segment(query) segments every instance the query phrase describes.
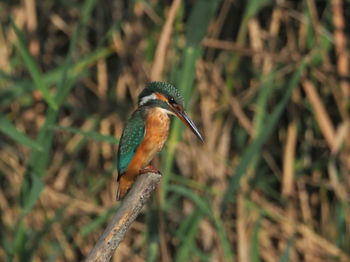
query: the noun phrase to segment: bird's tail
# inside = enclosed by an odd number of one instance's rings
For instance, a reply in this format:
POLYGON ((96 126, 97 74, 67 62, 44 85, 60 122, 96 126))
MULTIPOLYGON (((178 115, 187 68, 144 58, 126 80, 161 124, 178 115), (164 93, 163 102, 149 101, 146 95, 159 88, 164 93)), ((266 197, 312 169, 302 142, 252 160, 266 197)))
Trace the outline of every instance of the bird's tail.
POLYGON ((129 190, 129 189, 133 183, 133 180, 129 180, 125 177, 121 176, 119 180, 117 181, 118 183, 117 187, 116 200, 119 201, 123 199, 129 190))
POLYGON ((120 181, 116 182, 119 183, 117 185, 116 200, 116 201, 120 201, 121 200, 120 195, 120 181))
POLYGON ((121 186, 122 182, 121 179, 121 175, 118 175, 116 182, 117 182, 117 186, 116 197, 116 201, 120 201, 122 199, 121 194, 121 186))

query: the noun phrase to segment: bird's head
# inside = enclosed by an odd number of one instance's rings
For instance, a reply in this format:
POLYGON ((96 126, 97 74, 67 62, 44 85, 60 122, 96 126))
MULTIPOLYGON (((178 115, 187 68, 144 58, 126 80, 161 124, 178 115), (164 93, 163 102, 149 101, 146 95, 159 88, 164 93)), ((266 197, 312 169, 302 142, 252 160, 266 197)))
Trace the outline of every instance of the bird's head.
POLYGON ((203 139, 198 129, 193 122, 188 116, 184 110, 184 100, 182 96, 176 88, 172 85, 167 83, 161 82, 150 82, 140 94, 138 103, 140 107, 141 106, 159 107, 166 111, 166 113, 175 115, 182 120, 183 123, 192 130, 192 131, 203 143, 203 139))

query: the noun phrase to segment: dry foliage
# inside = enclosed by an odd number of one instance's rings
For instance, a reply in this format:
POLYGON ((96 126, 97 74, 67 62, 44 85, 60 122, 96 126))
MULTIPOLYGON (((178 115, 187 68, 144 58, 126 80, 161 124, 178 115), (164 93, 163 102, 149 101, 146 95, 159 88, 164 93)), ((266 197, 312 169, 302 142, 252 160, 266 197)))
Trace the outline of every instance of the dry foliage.
POLYGON ((112 260, 117 261, 229 261, 233 258, 237 261, 350 261, 350 146, 349 23, 349 0, 319 1, 314 0, 296 1, 219 1, 211 18, 203 1, 53 1, 22 0, 0 2, 0 133, 0 186, 0 261, 79 261, 86 257, 118 205, 115 201, 115 168, 116 144, 111 137, 119 138, 126 119, 135 106, 138 94, 148 80, 160 80, 172 82, 184 91, 190 113, 204 135, 206 144, 199 143, 191 132, 174 127, 168 144, 157 163, 164 175, 159 191, 131 228, 112 260), (198 31, 206 31, 205 37, 197 43, 189 41, 198 31), (57 101, 58 111, 50 109, 49 95, 57 101), (26 41, 22 47, 14 23, 26 41), (208 30, 201 21, 210 18, 208 30), (26 50, 36 66, 26 60, 26 50), (47 94, 40 89, 40 82, 48 90, 47 94), (191 23, 191 17, 196 15, 198 23, 191 23), (31 139, 32 144, 22 137, 17 132, 31 139), (35 78, 36 68, 40 75, 35 78))

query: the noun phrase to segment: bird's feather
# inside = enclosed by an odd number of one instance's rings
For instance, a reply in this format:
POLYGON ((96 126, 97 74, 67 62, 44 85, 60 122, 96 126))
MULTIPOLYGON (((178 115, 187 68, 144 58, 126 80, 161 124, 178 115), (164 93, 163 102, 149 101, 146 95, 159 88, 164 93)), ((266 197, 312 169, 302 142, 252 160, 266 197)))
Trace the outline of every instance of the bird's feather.
POLYGON ((142 114, 140 110, 136 110, 127 123, 125 127, 119 144, 117 164, 118 174, 119 172, 118 181, 122 174, 126 171, 137 149, 144 137, 145 133, 145 126, 142 114))

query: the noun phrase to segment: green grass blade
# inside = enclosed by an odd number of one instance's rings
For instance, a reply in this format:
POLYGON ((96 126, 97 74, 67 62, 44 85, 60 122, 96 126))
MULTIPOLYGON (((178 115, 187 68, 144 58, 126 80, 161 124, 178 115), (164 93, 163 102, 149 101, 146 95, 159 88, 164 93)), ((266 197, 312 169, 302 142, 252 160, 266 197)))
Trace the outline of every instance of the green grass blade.
POLYGON ((84 237, 88 235, 92 232, 98 228, 106 222, 112 213, 113 214, 116 210, 117 209, 116 207, 108 210, 100 215, 92 221, 83 227, 81 228, 80 233, 81 236, 84 237))
POLYGON ((66 131, 81 135, 92 140, 96 141, 113 143, 114 144, 118 144, 119 142, 119 140, 112 136, 104 135, 101 134, 97 132, 91 131, 86 131, 78 129, 79 128, 60 126, 56 125, 54 128, 57 130, 61 129, 66 131))
POLYGON ((287 245, 281 256, 279 261, 282 262, 288 262, 290 261, 289 257, 290 251, 293 245, 294 239, 295 238, 292 238, 288 240, 287 245))
POLYGON ((232 249, 232 244, 231 244, 226 231, 221 217, 214 214, 212 215, 213 222, 217 230, 217 235, 218 233, 219 238, 224 254, 224 256, 227 262, 228 261, 232 262, 234 261, 234 257, 232 249))
POLYGON ((192 256, 191 257, 194 261, 197 257, 198 259, 196 261, 206 262, 210 262, 214 260, 213 259, 211 253, 205 252, 201 250, 197 247, 194 247, 191 251, 192 256))
POLYGON ((190 14, 189 20, 187 25, 187 29, 186 38, 188 46, 198 46, 206 34, 209 24, 213 17, 216 11, 218 4, 221 1, 215 0, 198 0, 192 10, 190 14))
POLYGON ((159 243, 154 241, 150 241, 152 242, 147 244, 149 245, 148 247, 147 262, 153 262, 157 261, 157 256, 159 248, 159 243))
POLYGON ((185 238, 189 227, 190 227, 192 219, 193 219, 193 213, 184 217, 179 224, 178 223, 177 230, 173 233, 175 234, 175 238, 180 240, 185 238))
POLYGON ((158 207, 156 207, 154 202, 152 203, 151 201, 151 203, 148 207, 146 214, 146 227, 145 236, 143 241, 144 241, 145 246, 147 246, 146 253, 147 253, 147 257, 146 261, 151 262, 158 261, 157 258, 158 258, 160 242, 159 229, 159 212, 158 207))
MULTIPOLYGON (((54 126, 58 116, 58 110, 54 110, 50 107, 47 112, 45 121, 40 130, 38 137, 36 141, 43 146, 43 152, 39 154, 35 152, 32 153, 29 160, 29 167, 27 171, 26 179, 23 181, 23 185, 21 191, 23 195, 33 194, 33 202, 37 201, 41 193, 35 194, 31 193, 34 189, 33 184, 27 180, 31 177, 36 176, 41 177, 45 175, 51 154, 54 131, 51 127, 54 126)), ((63 66, 63 71, 61 77, 61 82, 58 86, 55 98, 56 103, 60 107, 71 89, 76 79, 77 78, 69 78, 70 66, 73 53, 77 45, 78 33, 82 29, 81 24, 86 25, 86 16, 83 16, 80 21, 74 32, 73 37, 70 43, 69 50, 63 66)), ((91 2, 95 3, 95 0, 86 0, 82 10, 82 14, 86 14, 87 10, 91 14, 94 6, 91 2)), ((30 210, 26 207, 31 207, 34 205, 29 205, 24 203, 27 214, 30 210)))
POLYGON ((22 196, 23 202, 22 216, 24 216, 29 213, 34 206, 40 195, 44 187, 44 183, 42 181, 39 177, 32 173, 29 174, 30 180, 28 179, 24 181, 29 182, 29 185, 27 185, 27 189, 28 187, 29 189, 28 193, 24 196, 22 196))
POLYGON ((26 241, 27 240, 26 233, 27 235, 26 231, 27 231, 24 223, 22 219, 16 226, 12 248, 9 251, 8 257, 7 261, 12 261, 13 259, 16 255, 24 253, 26 241))
MULTIPOLYGON (((257 15, 260 10, 266 5, 273 1, 269 0, 250 0, 246 6, 244 12, 243 16, 241 20, 241 24, 238 31, 237 37, 235 42, 239 45, 241 46, 245 46, 247 37, 248 29, 248 25, 249 19, 257 15)), ((240 73, 238 69, 242 59, 242 55, 238 53, 234 53, 232 57, 231 73, 234 74, 240 73)), ((235 83, 234 84, 229 87, 230 91, 235 84, 236 80, 234 78, 231 80, 235 83)))
POLYGON ((202 217, 202 212, 199 211, 201 210, 194 210, 194 212, 190 215, 190 219, 186 230, 186 234, 184 236, 181 240, 182 240, 180 247, 177 249, 176 254, 175 261, 179 262, 192 260, 193 256, 191 255, 191 251, 194 247, 196 245, 195 240, 197 233, 198 233, 200 220, 202 217))
MULTIPOLYGON (((29 163, 35 173, 42 176, 47 167, 51 149, 53 134, 54 130, 51 128, 56 121, 57 117, 57 112, 49 109, 46 115, 46 120, 39 133, 37 140, 40 144, 44 145, 44 150, 45 154, 32 154, 29 163)), ((69 79, 69 74, 71 67, 69 66, 71 62, 73 52, 76 48, 78 36, 78 32, 80 32, 81 28, 80 26, 81 22, 80 22, 75 31, 69 46, 69 51, 67 55, 66 59, 61 72, 61 82, 57 89, 57 92, 55 98, 58 105, 61 106, 72 87, 74 82, 70 77, 69 79)), ((83 13, 87 12, 84 11, 87 7, 92 13, 90 2, 95 0, 87 0, 83 8, 83 13)), ((84 21, 86 19, 84 16, 84 21)))
POLYGON ((306 66, 306 62, 304 60, 298 68, 293 75, 287 87, 284 95, 267 121, 265 127, 255 140, 250 144, 243 154, 240 162, 236 168, 233 176, 231 177, 229 187, 224 196, 221 209, 223 211, 225 210, 228 203, 232 198, 237 189, 240 184, 240 180, 246 173, 246 171, 249 166, 251 162, 255 157, 260 152, 263 145, 269 137, 275 127, 291 96, 293 90, 297 85, 304 70, 306 66))
POLYGON ((0 131, 17 142, 32 149, 37 151, 41 151, 43 150, 42 146, 28 137, 23 133, 17 130, 17 128, 9 121, 4 117, 0 116, 0 131))
POLYGON ((273 2, 270 0, 250 0, 248 1, 249 3, 245 6, 247 7, 245 11, 244 18, 244 19, 248 19, 254 16, 265 6, 273 2))
MULTIPOLYGON (((214 0, 212 1, 198 0, 191 11, 187 26, 186 41, 186 46, 183 59, 184 63, 181 69, 177 75, 176 85, 184 96, 186 104, 188 103, 192 94, 194 80, 195 78, 195 70, 196 62, 202 51, 200 44, 207 32, 210 21, 212 20, 214 16, 220 1, 214 0)), ((169 178, 174 161, 174 156, 176 145, 180 135, 181 127, 181 122, 177 118, 172 127, 168 141, 168 145, 163 166, 164 173, 160 190, 160 205, 164 206, 169 178)))
POLYGON ((211 211, 208 203, 202 198, 197 194, 191 190, 181 186, 175 185, 169 185, 169 191, 179 194, 193 201, 196 205, 204 214, 209 216, 210 217, 212 216, 212 212, 211 211))
POLYGON ((251 251, 252 249, 251 256, 252 262, 260 262, 260 253, 259 246, 260 248, 259 237, 259 232, 261 224, 261 217, 260 217, 254 226, 253 234, 251 244, 251 251))
POLYGON ((228 261, 234 261, 232 249, 231 251, 231 245, 224 228, 223 223, 220 218, 221 217, 216 216, 211 209, 209 203, 202 197, 197 194, 191 190, 181 186, 175 185, 169 185, 169 192, 173 192, 181 195, 193 201, 202 214, 207 216, 212 220, 214 224, 217 229, 218 235, 222 245, 224 251, 225 257, 228 261))
MULTIPOLYGON (((26 94, 33 91, 36 85, 31 81, 12 77, 4 72, 0 70, 0 76, 10 83, 8 83, 9 86, 4 88, 4 91, 1 91, 0 96, 1 106, 5 107, 14 101, 22 97, 28 98, 26 94)), ((70 79, 78 80, 86 75, 87 68, 95 64, 99 59, 107 57, 113 53, 113 49, 110 47, 105 47, 97 50, 76 61, 76 62, 69 66, 68 74, 67 78, 70 79)), ((63 65, 49 71, 42 75, 44 81, 46 86, 52 85, 56 85, 62 78, 63 73, 65 70, 63 65)), ((70 90, 67 88, 66 92, 70 90)), ((74 82, 70 85, 73 86, 74 82)))
POLYGON ((268 118, 268 102, 271 95, 274 90, 278 87, 274 82, 276 80, 276 76, 278 73, 278 71, 273 71, 268 75, 264 77, 262 77, 262 84, 260 87, 261 92, 260 90, 257 100, 256 107, 256 113, 254 117, 253 124, 254 122, 254 132, 253 136, 255 137, 259 134, 261 133, 264 128, 265 123, 268 118))
POLYGON ((32 261, 33 256, 37 253, 37 251, 42 244, 42 242, 46 240, 44 239, 51 231, 53 224, 58 223, 62 220, 66 210, 67 206, 63 206, 57 210, 52 218, 48 218, 44 221, 44 225, 38 230, 39 229, 33 230, 32 229, 28 235, 28 231, 25 233, 27 234, 26 239, 26 244, 23 251, 18 254, 19 256, 19 261, 32 261))
POLYGON ((63 103, 66 96, 72 88, 73 84, 69 79, 69 71, 71 68, 73 57, 73 53, 76 48, 78 41, 80 32, 84 32, 84 28, 86 27, 88 19, 91 15, 96 3, 96 0, 85 0, 82 10, 82 15, 70 42, 67 56, 63 64, 63 70, 60 84, 59 84, 55 99, 60 106, 63 103))
POLYGON ((12 26, 16 34, 18 40, 17 45, 22 58, 35 83, 37 89, 42 93, 43 97, 50 107, 57 111, 58 107, 56 103, 51 95, 47 86, 46 86, 42 76, 37 65, 37 64, 31 55, 28 49, 27 49, 23 34, 22 33, 15 24, 13 20, 11 19, 12 26))

